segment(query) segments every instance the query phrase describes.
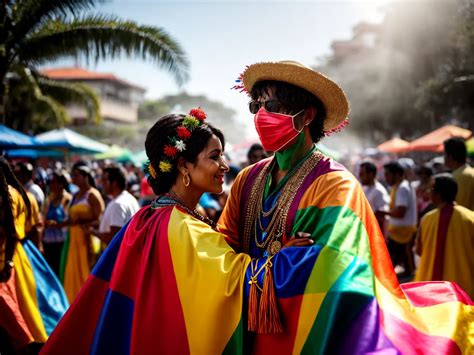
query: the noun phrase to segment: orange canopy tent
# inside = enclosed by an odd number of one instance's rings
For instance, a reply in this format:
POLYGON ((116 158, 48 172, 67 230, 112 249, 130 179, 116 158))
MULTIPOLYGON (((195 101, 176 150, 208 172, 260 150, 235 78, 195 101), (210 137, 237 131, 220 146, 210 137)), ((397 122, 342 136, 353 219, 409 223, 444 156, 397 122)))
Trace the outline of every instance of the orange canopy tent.
POLYGON ((409 144, 409 150, 414 151, 422 151, 443 152, 444 148, 442 143, 447 139, 454 137, 460 137, 466 139, 472 136, 472 131, 465 129, 452 125, 445 125, 415 140, 409 144))
POLYGON ((409 147, 408 149, 410 143, 404 140, 397 137, 395 137, 377 146, 378 150, 383 152, 398 153, 405 152, 409 150, 409 147))

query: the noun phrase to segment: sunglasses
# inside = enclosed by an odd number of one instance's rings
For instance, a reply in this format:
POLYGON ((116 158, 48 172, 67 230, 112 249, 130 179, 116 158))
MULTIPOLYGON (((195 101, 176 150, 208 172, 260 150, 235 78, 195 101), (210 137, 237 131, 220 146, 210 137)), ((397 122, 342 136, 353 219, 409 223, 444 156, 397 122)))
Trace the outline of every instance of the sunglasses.
POLYGON ((264 107, 266 111, 274 113, 279 113, 282 107, 282 106, 278 100, 269 100, 265 101, 251 100, 249 103, 249 110, 252 114, 256 114, 262 106, 264 107))

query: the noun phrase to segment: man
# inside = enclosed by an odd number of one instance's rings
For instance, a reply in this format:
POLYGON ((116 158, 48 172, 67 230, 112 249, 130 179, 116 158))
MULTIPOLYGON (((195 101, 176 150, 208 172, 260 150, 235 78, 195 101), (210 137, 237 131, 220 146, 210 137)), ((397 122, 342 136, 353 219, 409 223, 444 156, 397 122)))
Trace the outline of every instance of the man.
POLYGON ((39 209, 41 210, 43 204, 45 199, 44 193, 40 186, 34 183, 33 179, 33 175, 34 167, 29 163, 18 163, 15 167, 15 174, 19 180, 22 184, 25 190, 32 194, 35 198, 37 202, 39 209))
POLYGON ((257 143, 255 143, 250 147, 247 153, 247 164, 246 166, 254 164, 263 159, 267 158, 267 155, 265 151, 261 145, 257 143))
POLYGON ((474 299, 474 212, 462 206, 453 204, 459 187, 453 177, 449 174, 441 174, 434 177, 434 183, 431 192, 431 198, 436 208, 425 215, 421 221, 417 241, 416 251, 421 257, 415 280, 420 281, 454 281, 466 291, 470 297, 474 299))
POLYGON ((458 191, 456 197, 456 202, 460 205, 474 211, 474 168, 470 167, 466 162, 467 158, 467 149, 464 140, 461 138, 450 138, 444 142, 444 156, 445 164, 452 172, 454 178, 458 185, 458 191))
POLYGON ((92 232, 96 235, 104 242, 108 244, 119 230, 123 227, 138 210, 139 206, 137 201, 126 189, 126 173, 120 167, 108 167, 104 169, 101 181, 104 193, 112 198, 106 207, 100 223, 99 230, 92 232))
MULTIPOLYGON (((305 280, 310 273, 319 286, 306 292, 300 283, 293 285, 291 292, 286 292, 276 284, 276 298, 280 299, 276 313, 280 312, 284 329, 284 334, 258 334, 253 338, 254 352, 273 353, 301 353, 306 347, 308 352, 335 353, 360 352, 380 350, 379 344, 363 344, 357 340, 341 340, 340 335, 354 334, 355 339, 363 339, 363 332, 376 333, 376 328, 359 327, 349 329, 350 317, 354 319, 361 316, 360 310, 375 301, 374 276, 370 260, 370 242, 374 247, 374 254, 384 250, 385 242, 378 228, 373 227, 376 222, 358 181, 342 166, 319 152, 315 145, 323 136, 344 127, 350 106, 343 91, 335 82, 296 61, 275 62, 249 65, 242 77, 244 86, 251 98, 249 105, 263 148, 274 153, 273 157, 261 161, 242 170, 233 185, 229 197, 218 224, 235 250, 244 252, 257 259, 268 254, 280 259, 289 254, 302 263, 307 248, 284 248, 285 254, 276 253, 284 246, 291 246, 309 235, 314 239, 314 248, 319 256, 308 263, 307 275, 299 275, 298 280, 305 280), (359 282, 370 286, 362 292, 355 285, 359 282), (344 347, 351 343, 351 350, 344 347)), ((392 268, 377 268, 378 277, 389 283, 397 283, 392 268)), ((274 272, 291 274, 296 266, 288 260, 286 269, 274 272)), ((267 291, 258 278, 258 285, 262 287, 261 298, 267 291)), ((267 307, 260 302, 260 310, 267 307)), ((373 325, 379 322, 373 317, 373 325)))
POLYGON ((390 199, 385 187, 376 179, 377 171, 376 165, 368 161, 360 164, 359 175, 363 190, 375 215, 381 229, 384 234, 386 215, 384 212, 388 212, 390 199))
POLYGON ((416 230, 417 220, 416 195, 410 184, 405 178, 405 171, 399 162, 391 162, 384 165, 386 183, 391 186, 390 201, 390 207, 388 213, 389 218, 388 231, 388 241, 387 246, 394 266, 402 264, 404 268, 404 276, 411 276, 415 269, 414 262, 414 257, 412 251, 413 241, 416 230))

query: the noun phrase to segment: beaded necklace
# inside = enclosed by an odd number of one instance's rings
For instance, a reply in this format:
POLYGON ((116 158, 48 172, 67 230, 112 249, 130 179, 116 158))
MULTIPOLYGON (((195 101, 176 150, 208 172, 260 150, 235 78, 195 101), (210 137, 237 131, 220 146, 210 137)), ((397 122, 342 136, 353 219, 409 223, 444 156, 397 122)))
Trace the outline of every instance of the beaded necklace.
POLYGON ((264 193, 266 178, 270 174, 273 167, 272 161, 266 164, 266 166, 261 170, 251 188, 246 206, 246 216, 243 233, 243 244, 244 252, 248 253, 250 249, 250 240, 253 235, 256 246, 261 249, 265 250, 270 256, 275 254, 282 248, 282 238, 286 231, 286 227, 288 214, 297 192, 306 177, 309 173, 319 162, 324 157, 321 153, 314 151, 291 176, 283 187, 275 204, 269 211, 263 211, 264 193), (262 216, 267 217, 272 213, 272 217, 266 227, 264 228, 261 222, 262 216), (258 227, 266 237, 260 242, 258 241, 257 232, 258 227))
POLYGON ((155 210, 161 207, 173 206, 177 206, 184 210, 190 215, 214 228, 216 227, 216 223, 208 217, 204 216, 195 209, 191 209, 185 205, 184 201, 175 193, 173 191, 169 191, 171 192, 161 196, 154 200, 151 206, 152 209, 155 210))

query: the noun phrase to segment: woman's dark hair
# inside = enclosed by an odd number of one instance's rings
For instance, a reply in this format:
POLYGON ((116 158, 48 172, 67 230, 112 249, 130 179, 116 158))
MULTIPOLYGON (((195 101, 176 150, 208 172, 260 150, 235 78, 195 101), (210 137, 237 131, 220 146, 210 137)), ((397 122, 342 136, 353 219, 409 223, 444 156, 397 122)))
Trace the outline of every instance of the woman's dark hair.
MULTIPOLYGON (((13 215, 13 206, 9 191, 9 185, 14 186, 8 182, 10 181, 17 180, 12 171, 8 162, 2 157, 0 157, 0 194, 1 206, 3 207, 0 212, 0 222, 2 227, 5 231, 5 243, 4 258, 5 262, 2 270, 0 270, 0 282, 4 282, 8 281, 11 275, 12 263, 14 251, 18 241, 16 232, 14 216, 13 215)), ((21 190, 17 191, 25 193, 20 183, 21 190)), ((25 204, 30 202, 26 196, 25 204)))
POLYGON ((456 181, 451 174, 444 173, 440 174, 434 176, 434 183, 433 190, 439 195, 443 202, 447 202, 449 203, 454 202, 458 191, 458 185, 456 181))
POLYGON ((177 163, 180 156, 188 162, 195 164, 199 154, 206 146, 210 138, 214 135, 218 137, 223 147, 225 146, 225 140, 222 132, 208 123, 204 123, 197 127, 193 130, 190 138, 185 141, 186 149, 178 154, 173 160, 171 171, 164 173, 159 170, 159 164, 162 159, 166 158, 163 151, 165 146, 170 144, 170 138, 176 136, 176 128, 182 124, 185 115, 170 114, 160 118, 148 132, 145 143, 145 147, 148 158, 156 173, 156 179, 150 175, 147 181, 157 195, 161 195, 169 191, 176 180, 178 174, 177 163))
POLYGON ((254 85, 251 91, 251 95, 252 99, 256 100, 264 94, 269 94, 269 89, 273 88, 275 96, 282 105, 287 109, 289 114, 295 114, 300 111, 309 107, 314 107, 316 110, 316 115, 312 122, 309 125, 310 132, 313 142, 318 143, 324 136, 324 122, 326 118, 326 111, 323 104, 320 99, 311 93, 304 89, 295 85, 284 82, 267 80, 258 82, 254 85))
POLYGON ((54 178, 62 187, 62 188, 68 192, 70 192, 69 186, 70 182, 70 177, 67 171, 63 169, 62 169, 54 171, 51 175, 51 178, 54 178))
POLYGON ((96 185, 93 177, 91 168, 90 168, 86 162, 80 161, 76 163, 72 166, 72 171, 76 170, 82 175, 88 179, 88 182, 91 187, 96 188, 96 185))

